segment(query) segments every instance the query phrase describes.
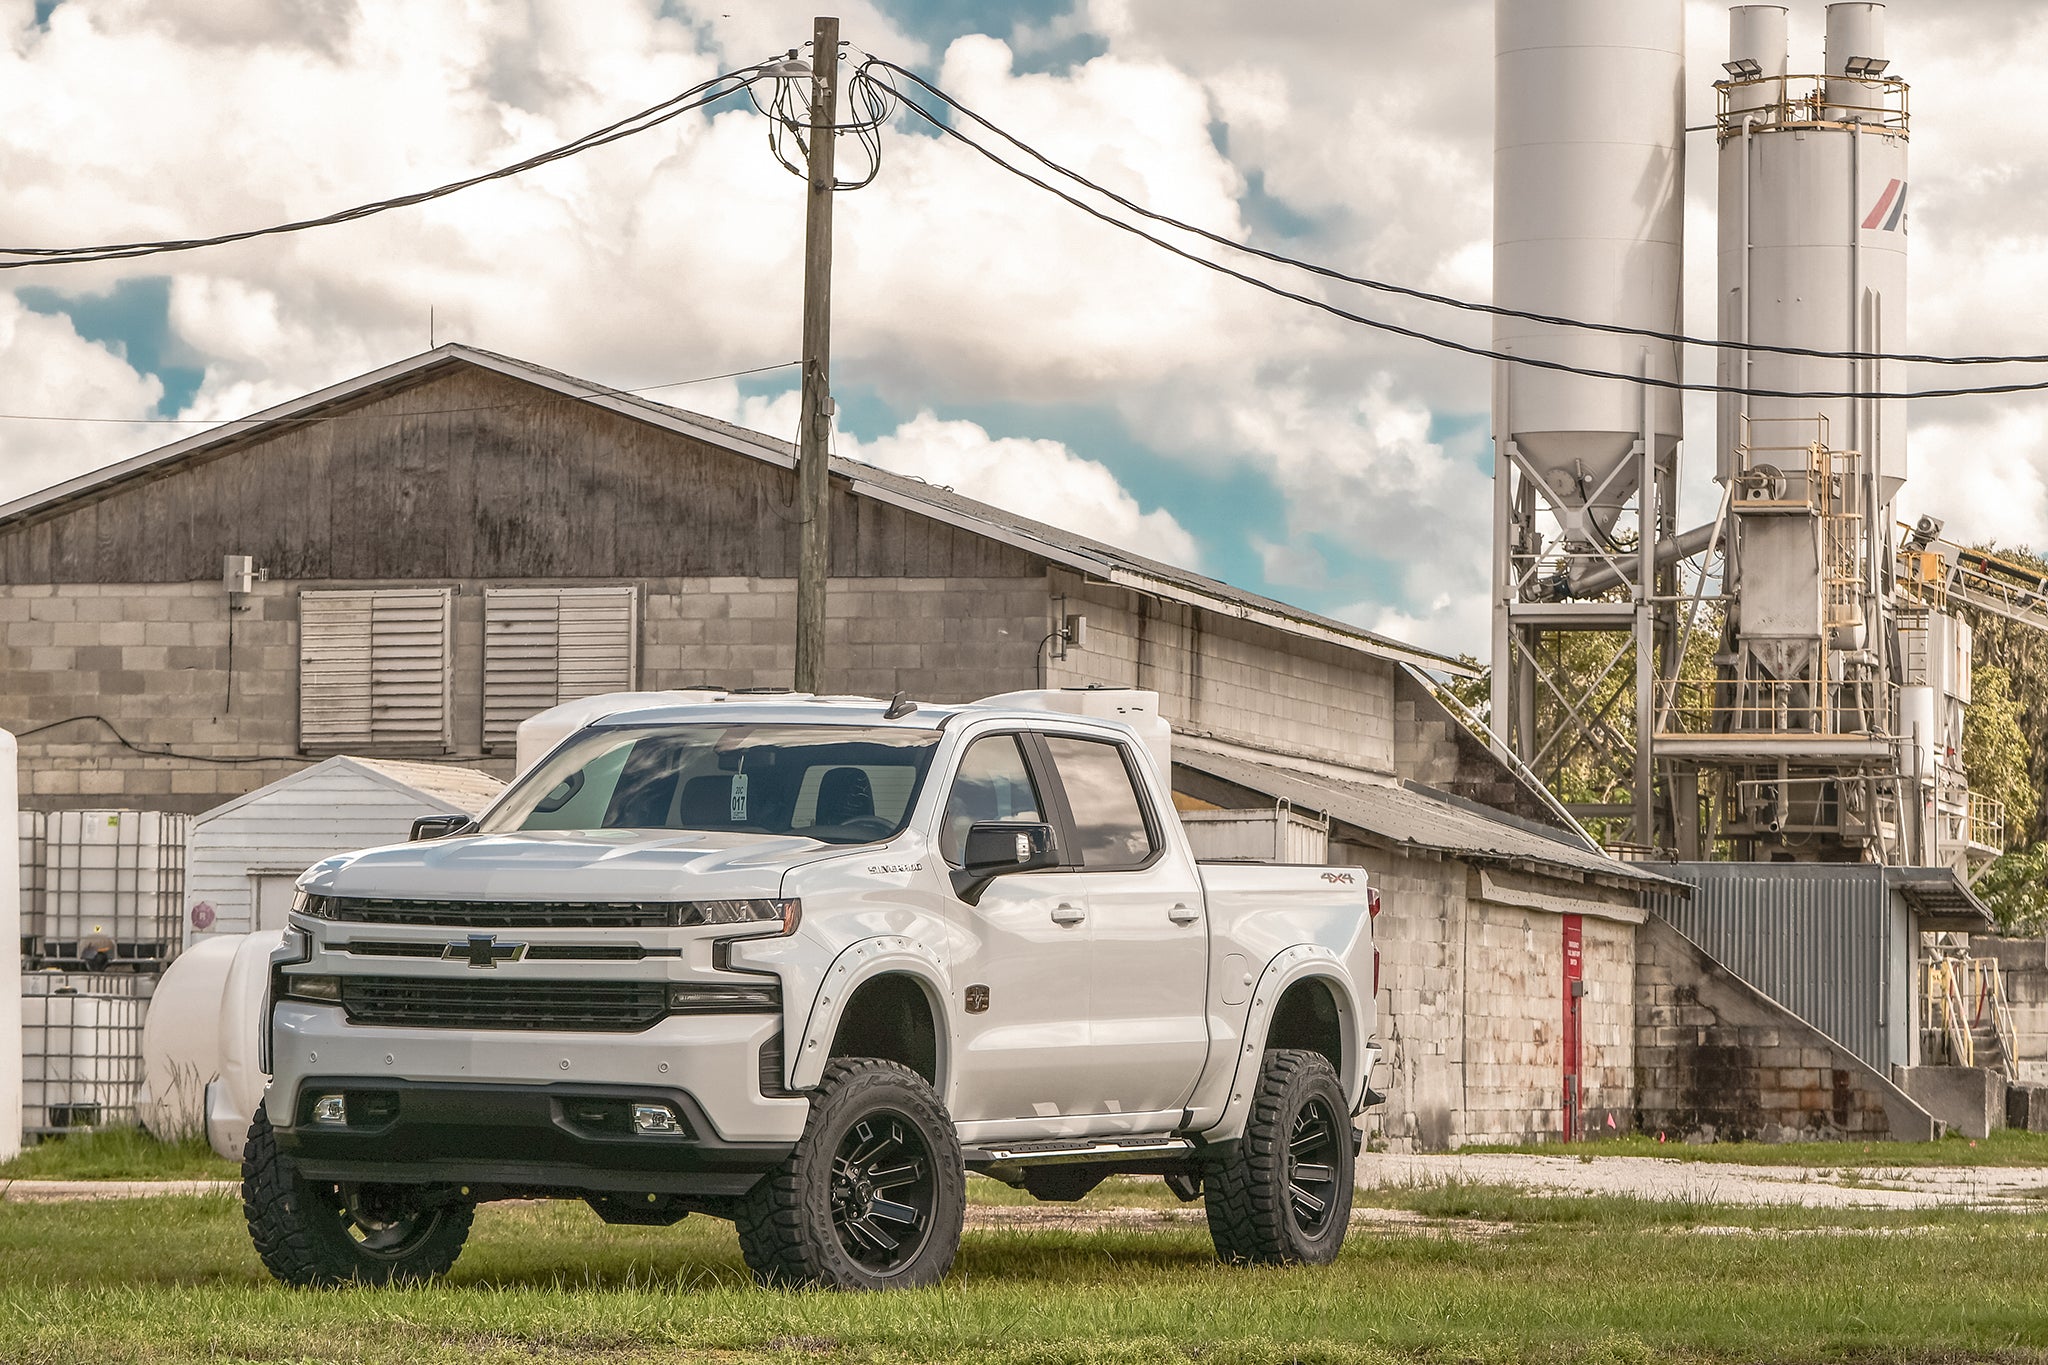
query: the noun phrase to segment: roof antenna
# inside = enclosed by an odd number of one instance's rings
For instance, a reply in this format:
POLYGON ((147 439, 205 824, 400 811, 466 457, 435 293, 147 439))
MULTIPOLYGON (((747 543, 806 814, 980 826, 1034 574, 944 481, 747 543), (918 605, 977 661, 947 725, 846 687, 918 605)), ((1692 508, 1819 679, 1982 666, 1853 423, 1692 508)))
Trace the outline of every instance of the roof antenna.
POLYGON ((894 695, 890 704, 883 715, 885 720, 898 720, 913 713, 919 708, 917 703, 907 699, 906 694, 899 690, 894 695))
POLYGON ((432 350, 435 345, 434 307, 430 304, 429 317, 429 349, 432 350))

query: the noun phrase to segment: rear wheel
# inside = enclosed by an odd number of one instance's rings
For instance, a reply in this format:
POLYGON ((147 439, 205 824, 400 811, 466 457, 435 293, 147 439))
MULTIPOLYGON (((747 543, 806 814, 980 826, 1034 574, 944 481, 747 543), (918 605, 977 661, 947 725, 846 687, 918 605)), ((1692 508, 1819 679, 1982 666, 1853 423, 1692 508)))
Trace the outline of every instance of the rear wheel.
POLYGON ((1212 1162, 1204 1172, 1203 1190, 1209 1227, 1219 1258, 1232 1263, 1328 1263, 1336 1258, 1346 1233, 1353 1195, 1354 1152, 1347 1108, 1333 1069, 1323 1055, 1301 1050, 1279 1049, 1266 1051, 1245 1134, 1228 1153, 1212 1162))
POLYGON ((278 1148, 265 1108, 259 1105, 244 1150, 242 1191, 244 1211, 255 1247, 269 1272, 283 1283, 303 1287, 422 1281, 445 1273, 460 1254, 473 1220, 474 1204, 458 1198, 438 1199, 433 1189, 395 1185, 323 1183, 307 1180, 278 1148))
POLYGON ((814 1097, 805 1130, 787 1162, 763 1178, 741 1201, 735 1220, 745 1261, 763 1283, 856 1289, 928 1286, 944 1277, 957 1253, 964 1211, 964 1169, 955 1130, 936 1094, 920 1076, 900 1064, 870 1059, 843 1059, 830 1064, 814 1097))

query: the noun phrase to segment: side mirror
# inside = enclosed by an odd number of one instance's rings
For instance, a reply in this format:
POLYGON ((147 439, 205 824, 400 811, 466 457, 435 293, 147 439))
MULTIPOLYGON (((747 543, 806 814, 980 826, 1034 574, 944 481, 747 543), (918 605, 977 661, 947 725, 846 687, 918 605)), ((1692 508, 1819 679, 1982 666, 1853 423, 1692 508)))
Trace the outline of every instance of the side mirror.
POLYGON ((977 823, 970 828, 963 847, 965 867, 952 875, 957 895, 972 905, 989 883, 999 876, 1055 868, 1060 862, 1051 825, 1039 823, 977 823))
POLYGON ((474 830, 474 821, 472 817, 460 814, 442 814, 416 818, 411 825, 410 841, 434 840, 474 830))

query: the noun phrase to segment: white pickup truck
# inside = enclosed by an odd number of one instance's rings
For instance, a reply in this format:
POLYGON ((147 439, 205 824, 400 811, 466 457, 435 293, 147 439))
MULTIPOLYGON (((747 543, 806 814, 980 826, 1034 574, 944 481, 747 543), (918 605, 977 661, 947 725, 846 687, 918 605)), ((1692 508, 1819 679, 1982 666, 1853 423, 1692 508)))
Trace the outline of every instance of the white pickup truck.
POLYGON ((764 1282, 858 1288, 926 1285, 947 1273, 961 1237, 966 1172, 977 1171, 1050 1200, 1077 1200, 1110 1174, 1159 1173, 1182 1199, 1203 1198, 1218 1255, 1231 1262, 1325 1262, 1339 1252, 1351 1207, 1357 1116, 1376 1095, 1374 894, 1353 868, 1196 863, 1157 754, 1131 725, 1061 711, 1062 694, 1026 693, 958 707, 869 700, 741 697, 610 713, 569 735, 472 824, 423 820, 413 842, 328 859, 307 871, 273 967, 264 1068, 273 1078, 245 1145, 243 1203, 256 1248, 277 1279, 300 1285, 420 1279, 446 1271, 460 1252, 480 1200, 582 1198, 610 1222, 669 1224, 693 1212, 733 1219, 747 1263, 764 1282))

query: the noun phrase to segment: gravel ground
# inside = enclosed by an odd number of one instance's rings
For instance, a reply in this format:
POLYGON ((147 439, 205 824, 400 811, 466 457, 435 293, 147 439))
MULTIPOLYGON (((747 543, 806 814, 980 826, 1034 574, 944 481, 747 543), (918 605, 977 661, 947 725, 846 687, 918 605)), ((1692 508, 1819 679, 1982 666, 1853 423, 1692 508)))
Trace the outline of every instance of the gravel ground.
POLYGON ((2048 1208, 2048 1170, 2036 1168, 1950 1167, 1884 1169, 1878 1166, 1826 1169, 1701 1163, 1649 1157, 1601 1157, 1590 1159, 1513 1154, 1452 1154, 1404 1156, 1366 1152, 1358 1160, 1359 1185, 1380 1188, 1460 1182, 1513 1185, 1541 1195, 1614 1195, 1744 1206, 1788 1205, 1815 1208, 1921 1209, 1941 1207, 2048 1208))
MULTIPOLYGON (((1458 1182, 1515 1186, 1537 1195, 1613 1195, 1727 1205, 1826 1208, 1917 1209, 1948 1207, 2048 1209, 2048 1170, 2021 1168, 1857 1168, 1821 1169, 1698 1163, 1647 1157, 1578 1158, 1512 1154, 1397 1155, 1365 1153, 1358 1160, 1358 1183, 1365 1188, 1397 1188, 1458 1182)), ((1044 1204, 1020 1206, 972 1206, 968 1214, 971 1227, 1086 1227, 1166 1225, 1202 1221, 1201 1205, 1164 1209, 1082 1207, 1044 1204)), ((0 1204, 240 1192, 237 1181, 158 1181, 0 1181, 0 1204)), ((1360 1218, 1397 1223, 1413 1217, 1393 1210, 1360 1210, 1360 1218)))

